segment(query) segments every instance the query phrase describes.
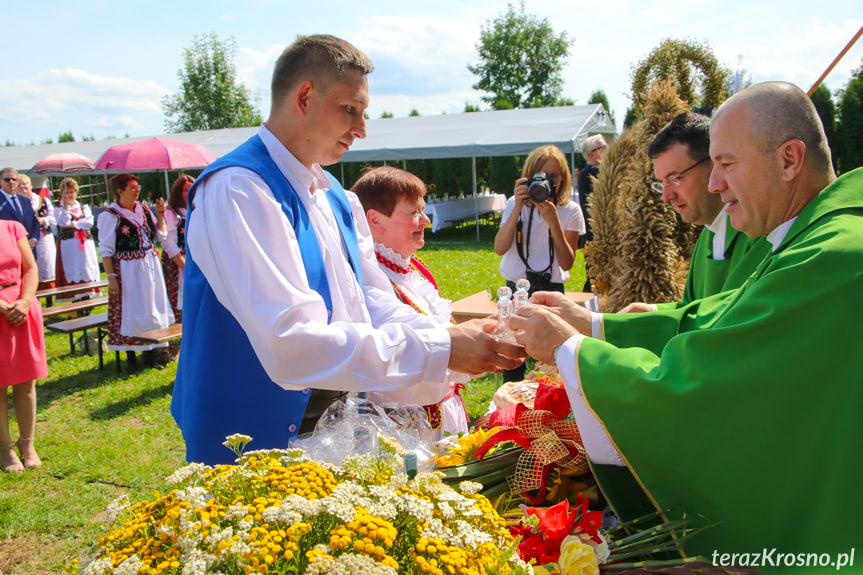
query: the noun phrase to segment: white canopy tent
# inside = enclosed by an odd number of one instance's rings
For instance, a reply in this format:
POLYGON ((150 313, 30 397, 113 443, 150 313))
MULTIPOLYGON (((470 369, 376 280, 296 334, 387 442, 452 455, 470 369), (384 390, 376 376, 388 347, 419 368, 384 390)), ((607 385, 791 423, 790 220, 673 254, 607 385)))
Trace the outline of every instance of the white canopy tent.
MULTIPOLYGON (((557 145, 570 158, 571 170, 575 176, 575 156, 581 153, 582 142, 590 135, 601 133, 612 139, 616 131, 601 103, 588 105, 507 110, 446 115, 380 119, 368 122, 367 138, 355 142, 351 149, 343 155, 342 162, 456 158, 470 157, 472 161, 472 193, 476 195, 478 182, 476 167, 476 157, 528 155, 536 147, 547 144, 557 145)), ((479 239, 479 228, 477 224, 477 239, 479 239)))
MULTIPOLYGON (((581 153, 581 144, 590 134, 601 133, 612 139, 617 131, 601 104, 582 105, 379 119, 367 121, 367 138, 355 141, 352 149, 343 155, 342 162, 386 161, 472 157, 473 194, 477 193, 476 157, 527 155, 539 145, 554 144, 569 156, 573 173, 576 154, 581 153)), ((25 174, 37 162, 53 152, 77 152, 95 161, 111 146, 142 140, 146 137, 24 146, 0 147, 0 167, 10 166, 25 174)), ((216 157, 221 157, 256 133, 257 128, 251 127, 168 134, 171 139, 203 145, 216 157)), ((77 172, 77 174, 96 174, 101 172, 77 172)))
MULTIPOLYGON (((612 136, 617 132, 600 104, 407 117, 368 120, 367 125, 368 138, 355 141, 352 149, 343 156, 342 161, 349 162, 444 158, 527 155, 533 148, 543 144, 555 144, 566 153, 580 153, 581 142, 590 134, 601 133, 612 136)), ((96 161, 110 146, 141 140, 147 137, 130 138, 22 146, 0 147, 0 166, 12 166, 24 174, 37 162, 51 153, 62 152, 78 152, 96 161)), ((203 145, 217 157, 223 156, 258 131, 254 127, 167 134, 168 138, 203 145)))

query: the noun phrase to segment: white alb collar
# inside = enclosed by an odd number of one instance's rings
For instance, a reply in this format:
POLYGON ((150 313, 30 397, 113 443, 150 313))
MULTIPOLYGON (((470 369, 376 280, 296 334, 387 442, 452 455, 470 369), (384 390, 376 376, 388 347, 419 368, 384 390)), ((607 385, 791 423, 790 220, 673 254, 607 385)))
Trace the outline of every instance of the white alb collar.
POLYGON ((797 215, 795 217, 779 225, 767 235, 767 239, 773 246, 772 252, 775 252, 784 240, 797 218, 797 215))

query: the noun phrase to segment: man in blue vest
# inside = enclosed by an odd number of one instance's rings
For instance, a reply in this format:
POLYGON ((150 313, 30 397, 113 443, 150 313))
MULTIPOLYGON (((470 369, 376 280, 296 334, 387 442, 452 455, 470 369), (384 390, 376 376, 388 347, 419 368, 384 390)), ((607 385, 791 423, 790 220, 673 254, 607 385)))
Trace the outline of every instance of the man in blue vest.
POLYGON ((220 443, 232 432, 253 436, 252 449, 285 447, 297 434, 313 428, 317 416, 334 398, 333 391, 393 391, 401 402, 422 405, 438 402, 448 393, 447 369, 475 373, 514 367, 524 359, 523 349, 492 337, 493 322, 472 322, 444 328, 397 301, 374 257, 374 243, 359 201, 320 167, 338 162, 356 138, 365 138, 364 111, 368 104, 367 76, 374 69, 371 61, 351 44, 329 35, 300 37, 279 57, 273 73, 271 116, 251 139, 207 168, 190 192, 186 235, 187 257, 184 282, 184 331, 171 411, 183 433, 188 460, 213 464, 230 462, 234 456, 220 443))

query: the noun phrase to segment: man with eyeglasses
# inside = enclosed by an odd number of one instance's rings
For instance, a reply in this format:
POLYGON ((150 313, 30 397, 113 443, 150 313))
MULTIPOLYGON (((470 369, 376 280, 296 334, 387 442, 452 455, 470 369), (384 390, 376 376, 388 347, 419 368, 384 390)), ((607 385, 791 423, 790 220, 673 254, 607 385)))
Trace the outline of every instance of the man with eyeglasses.
MULTIPOLYGON (((518 340, 536 360, 557 363, 587 452, 600 485, 616 512, 634 492, 644 491, 649 507, 665 519, 687 521, 700 513, 709 518, 710 528, 681 542, 686 555, 717 559, 717 553, 763 558, 774 552, 800 560, 806 553, 847 557, 862 544, 860 478, 863 474, 863 369, 863 311, 858 304, 863 287, 863 168, 835 176, 824 128, 811 99, 797 85, 770 81, 741 90, 724 103, 711 118, 709 154, 714 164, 708 187, 726 206, 730 224, 750 237, 766 237, 772 249, 739 288, 697 300, 680 309, 641 314, 595 314, 552 292, 537 293, 508 320, 518 340), (642 335, 640 342, 628 333, 636 323, 642 335), (588 337, 596 326, 601 337, 588 337)), ((782 573, 823 573, 806 557, 807 564, 783 562, 782 573)))
POLYGON ((41 227, 29 199, 18 196, 17 191, 19 173, 14 168, 4 168, 0 174, 0 188, 2 188, 2 195, 0 195, 0 219, 17 221, 25 227, 31 248, 35 251, 35 247, 41 235, 41 227))
POLYGON ((608 146, 602 134, 596 134, 585 139, 582 145, 582 154, 587 162, 587 166, 579 171, 576 184, 580 206, 586 223, 586 233, 579 236, 579 249, 583 248, 585 244, 593 239, 591 227, 588 216, 588 200, 593 188, 591 177, 597 177, 599 172, 599 165, 603 159, 604 153, 608 146))
MULTIPOLYGON (((583 249, 587 242, 592 241, 593 237, 588 209, 588 199, 593 190, 593 182, 592 177, 597 177, 599 173, 599 167, 608 145, 602 134, 596 134, 585 139, 582 144, 582 154, 587 162, 587 166, 579 171, 576 182, 576 186, 579 204, 585 221, 586 232, 579 236, 578 248, 583 249)), ((589 276, 587 277, 582 291, 587 292, 593 291, 589 276)))
POLYGON ((648 148, 648 156, 652 159, 656 181, 650 186, 678 211, 685 222, 704 226, 693 251, 686 282, 680 302, 669 304, 630 303, 621 312, 654 311, 659 308, 681 307, 694 300, 739 287, 754 270, 771 248, 765 238, 750 238, 730 226, 721 197, 709 191, 709 180, 713 164, 709 156, 710 134, 710 121, 706 116, 688 111, 673 118, 654 138, 648 148))

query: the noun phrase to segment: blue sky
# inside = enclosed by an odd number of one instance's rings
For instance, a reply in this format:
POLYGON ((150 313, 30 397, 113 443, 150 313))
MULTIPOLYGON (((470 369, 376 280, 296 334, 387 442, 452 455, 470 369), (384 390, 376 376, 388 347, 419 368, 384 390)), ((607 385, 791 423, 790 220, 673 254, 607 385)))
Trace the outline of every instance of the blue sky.
MULTIPOLYGON (((183 48, 191 46, 193 35, 214 31, 223 39, 233 34, 237 43, 236 62, 241 81, 259 98, 265 119, 269 108, 269 79, 275 58, 298 34, 329 33, 348 39, 369 55, 377 67, 370 79, 371 118, 387 111, 403 117, 414 107, 423 115, 462 112, 465 102, 480 104, 480 94, 470 87, 477 80, 465 66, 479 61, 475 47, 481 27, 507 10, 507 0, 434 0, 430 2, 371 0, 364 2, 247 0, 243 2, 216 0, 89 1, 85 3, 49 0, 30 2, 18 0, 5 7, 1 57, 6 72, 0 96, 0 143, 10 140, 18 144, 40 143, 70 129, 75 137, 151 136, 165 133, 160 98, 177 90, 183 48)), ((564 95, 584 104, 596 88, 605 90, 619 125, 629 104, 631 68, 666 37, 708 42, 722 63, 736 69, 738 62, 754 81, 787 80, 807 90, 863 24, 863 1, 835 0, 820 3, 798 0, 711 1, 667 0, 652 2, 624 0, 525 0, 526 11, 549 20, 556 32, 566 31, 574 41, 566 67, 564 95)), ((842 88, 855 68, 863 63, 862 38, 824 81, 832 91, 842 88)))

